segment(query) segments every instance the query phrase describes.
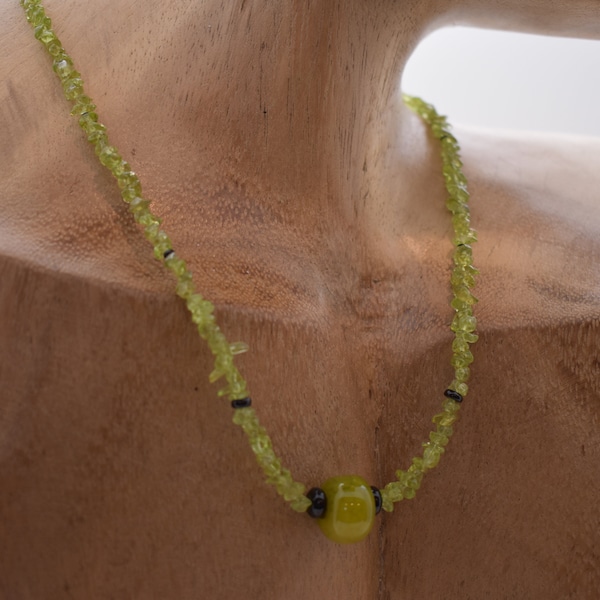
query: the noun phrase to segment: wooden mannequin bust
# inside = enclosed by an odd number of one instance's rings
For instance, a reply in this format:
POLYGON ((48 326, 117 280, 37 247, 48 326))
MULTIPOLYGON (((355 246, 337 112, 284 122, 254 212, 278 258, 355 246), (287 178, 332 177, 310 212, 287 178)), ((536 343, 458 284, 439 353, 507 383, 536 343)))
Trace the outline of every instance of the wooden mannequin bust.
MULTIPOLYGON (((600 141, 457 131, 472 196, 473 223, 481 239, 476 246, 479 334, 470 392, 446 456, 426 478, 416 498, 379 517, 369 539, 346 547, 327 541, 310 518, 292 512, 264 482, 242 432, 231 423, 231 409, 207 380, 213 362, 162 268, 70 115, 49 61, 15 0, 0 2, 0 131, 0 275, 0 597, 13 598, 305 599, 310 598, 593 598, 600 587, 600 466, 599 421, 600 217, 598 209, 600 141)), ((600 17, 596 0, 456 0, 349 2, 94 1, 49 0, 45 3, 61 41, 74 58, 113 142, 131 162, 179 252, 188 261, 230 341, 246 340, 251 350, 237 362, 249 381, 254 404, 276 447, 295 477, 312 487, 337 474, 355 473, 382 487, 418 453, 451 378, 449 290, 451 238, 438 147, 421 121, 403 106, 398 91, 403 65, 421 38, 436 27, 456 23, 600 38, 600 17)))

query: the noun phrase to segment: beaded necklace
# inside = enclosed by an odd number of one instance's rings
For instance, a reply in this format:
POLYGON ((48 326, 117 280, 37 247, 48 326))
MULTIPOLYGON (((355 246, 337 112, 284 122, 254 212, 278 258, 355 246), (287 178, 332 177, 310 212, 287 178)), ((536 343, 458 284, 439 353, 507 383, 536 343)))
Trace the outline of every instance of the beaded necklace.
POLYGON ((391 513, 396 502, 414 497, 426 472, 437 465, 452 434, 461 404, 468 391, 467 382, 473 357, 469 348, 477 339, 472 306, 477 300, 471 292, 477 270, 473 267, 471 243, 476 242, 476 232, 470 227, 469 198, 457 142, 445 117, 438 115, 434 108, 420 99, 404 95, 404 102, 429 125, 433 136, 440 141, 444 178, 449 196, 446 205, 452 215, 454 252, 451 285, 453 297, 450 306, 456 311, 450 327, 454 334, 451 363, 455 377, 445 391, 441 411, 432 418, 435 428, 424 443, 422 455, 414 457, 406 470, 396 470, 396 478, 380 490, 356 475, 334 477, 306 492, 305 485, 294 480, 274 451, 268 433, 260 424, 248 393, 246 382, 234 364, 234 356, 248 350, 244 342, 229 343, 216 322, 213 305, 197 291, 186 262, 175 253, 170 239, 161 226, 161 219, 152 213, 143 195, 139 179, 115 147, 110 145, 105 126, 99 122, 95 104, 84 92, 82 78, 54 32, 40 0, 21 0, 28 22, 34 27, 34 35, 44 46, 53 60, 53 69, 59 78, 66 98, 74 105, 71 112, 93 146, 100 163, 112 173, 134 218, 153 247, 155 256, 173 275, 176 281, 175 293, 184 300, 199 334, 207 343, 215 359, 214 368, 208 377, 211 383, 224 377, 226 384, 217 394, 228 398, 234 410, 233 422, 243 429, 266 479, 295 511, 304 512, 315 519, 327 537, 341 543, 360 541, 371 531, 375 516, 382 509, 391 513))

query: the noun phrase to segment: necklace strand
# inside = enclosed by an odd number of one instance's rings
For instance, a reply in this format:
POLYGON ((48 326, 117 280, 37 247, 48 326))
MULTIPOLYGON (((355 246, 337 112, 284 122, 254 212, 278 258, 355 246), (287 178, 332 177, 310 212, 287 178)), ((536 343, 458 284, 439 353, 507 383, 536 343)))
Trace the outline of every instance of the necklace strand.
POLYGON ((185 302, 200 336, 205 340, 214 356, 214 368, 208 377, 211 383, 223 378, 227 384, 217 392, 219 396, 228 398, 234 410, 233 420, 246 433, 252 450, 268 481, 293 509, 319 518, 319 523, 326 534, 337 542, 357 541, 363 538, 371 528, 373 515, 381 509, 391 513, 396 502, 414 497, 426 472, 437 465, 453 432, 463 398, 467 395, 470 365, 474 359, 469 345, 477 341, 476 320, 471 307, 478 301, 471 292, 477 272, 473 265, 471 244, 476 241, 476 232, 471 228, 466 177, 462 172, 458 144, 445 117, 439 115, 432 106, 418 98, 404 95, 404 102, 429 125, 432 134, 441 144, 442 171, 449 197, 445 204, 452 215, 454 253, 451 279, 452 299, 450 303, 455 312, 450 328, 454 333, 451 362, 454 371, 454 378, 444 393, 442 410, 432 418, 435 428, 424 443, 422 454, 413 458, 407 469, 395 471, 396 478, 379 491, 356 476, 337 477, 329 480, 320 488, 312 488, 307 494, 305 485, 294 480, 289 470, 284 467, 273 449, 270 437, 259 421, 251 402, 246 382, 234 364, 234 356, 248 350, 244 342, 229 343, 216 322, 213 305, 198 292, 185 261, 176 254, 170 239, 161 226, 161 219, 151 212, 148 201, 144 198, 140 181, 129 164, 109 141, 106 128, 98 119, 95 103, 85 94, 82 78, 52 28, 52 23, 39 0, 20 0, 28 21, 34 27, 34 34, 51 56, 53 69, 59 78, 66 98, 73 104, 71 112, 93 146, 100 163, 108 169, 117 181, 123 199, 154 250, 154 254, 176 278, 175 292, 185 302), (343 522, 339 530, 339 513, 343 510, 356 513, 349 519, 368 523, 345 531, 343 522))

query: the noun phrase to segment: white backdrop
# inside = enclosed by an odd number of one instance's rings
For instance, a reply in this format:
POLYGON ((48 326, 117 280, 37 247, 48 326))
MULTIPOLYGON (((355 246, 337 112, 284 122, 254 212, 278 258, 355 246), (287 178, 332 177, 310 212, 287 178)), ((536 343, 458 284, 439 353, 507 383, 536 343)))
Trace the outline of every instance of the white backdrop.
POLYGON ((437 31, 424 40, 409 61, 401 85, 405 92, 420 96, 435 105, 439 112, 448 115, 450 122, 469 124, 486 127, 549 131, 600 136, 600 41, 555 38, 457 27, 437 31))

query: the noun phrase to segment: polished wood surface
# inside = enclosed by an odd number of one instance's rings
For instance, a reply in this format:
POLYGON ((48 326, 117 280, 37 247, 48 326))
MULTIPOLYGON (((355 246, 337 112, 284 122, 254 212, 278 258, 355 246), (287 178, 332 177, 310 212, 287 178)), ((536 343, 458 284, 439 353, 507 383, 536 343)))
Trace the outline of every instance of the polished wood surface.
MULTIPOLYGON (((242 433, 231 424, 231 410, 208 382, 211 359, 165 273, 121 203, 115 183, 104 173, 69 112, 48 60, 15 2, 0 1, 0 204, 0 598, 269 599, 596 598, 600 583, 600 371, 598 357, 600 333, 600 144, 599 140, 457 129, 472 194, 473 223, 481 238, 473 252, 481 274, 477 285, 479 333, 470 392, 446 455, 413 499, 378 517, 377 530, 361 545, 337 546, 325 539, 310 518, 293 513, 263 481, 242 433)), ((419 40, 436 26, 461 23, 600 38, 596 1, 532 1, 326 2, 137 2, 49 0, 46 4, 60 38, 71 53, 115 145, 130 160, 180 254, 188 259, 230 340, 248 341, 251 351, 239 359, 260 416, 289 469, 311 487, 336 474, 356 473, 381 487, 418 452, 451 377, 449 321, 450 231, 438 151, 421 122, 402 106, 397 93, 403 65, 419 40)))

